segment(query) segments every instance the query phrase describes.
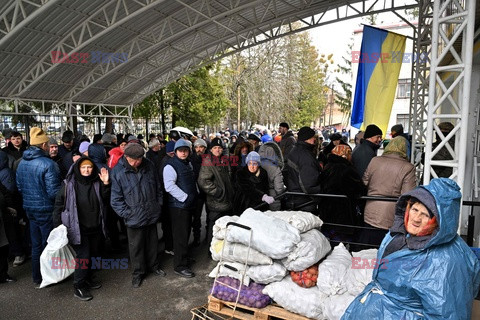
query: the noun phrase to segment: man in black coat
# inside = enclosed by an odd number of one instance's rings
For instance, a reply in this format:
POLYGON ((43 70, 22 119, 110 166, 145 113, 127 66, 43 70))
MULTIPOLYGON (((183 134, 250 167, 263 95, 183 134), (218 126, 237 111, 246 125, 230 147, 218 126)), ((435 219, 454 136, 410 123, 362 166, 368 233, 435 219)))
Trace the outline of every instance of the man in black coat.
POLYGON ((151 161, 144 158, 145 151, 141 145, 135 142, 129 142, 125 148, 124 155, 113 169, 111 177, 112 185, 111 205, 117 214, 124 219, 127 230, 131 263, 133 264, 132 284, 134 288, 139 288, 148 270, 159 276, 166 276, 165 272, 160 269, 157 256, 158 238, 156 225, 159 220, 163 201, 162 189, 158 182, 159 181, 157 171, 151 161))
MULTIPOLYGON (((321 193, 321 188, 320 183, 321 167, 316 159, 315 150, 315 142, 316 138, 314 130, 308 127, 302 127, 298 133, 298 141, 287 157, 288 175, 287 177, 288 181, 287 187, 289 192, 297 192, 310 194, 321 193)), ((303 196, 291 196, 287 202, 287 208, 294 210, 301 204, 312 201, 311 198, 303 196)), ((314 202, 300 208, 303 211, 316 213, 316 200, 314 202)))
POLYGON ((361 140, 361 144, 356 147, 353 151, 352 156, 352 162, 358 173, 360 177, 362 177, 368 166, 372 158, 376 156, 381 143, 383 134, 381 129, 377 126, 373 124, 369 124, 366 128, 363 139, 361 140))

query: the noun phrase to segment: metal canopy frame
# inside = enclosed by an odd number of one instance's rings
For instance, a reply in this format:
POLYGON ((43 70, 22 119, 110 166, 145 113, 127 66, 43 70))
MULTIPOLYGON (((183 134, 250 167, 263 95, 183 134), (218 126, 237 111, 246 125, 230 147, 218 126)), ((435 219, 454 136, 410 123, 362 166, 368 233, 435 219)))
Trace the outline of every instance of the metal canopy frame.
POLYGON ((326 0, 112 0, 105 1, 89 0, 10 0, 0 11, 0 67, 3 72, 0 78, 0 96, 28 100, 32 99, 93 104, 132 105, 138 103, 153 92, 201 66, 252 46, 280 37, 337 21, 384 12, 418 7, 418 1, 412 0, 369 1, 347 0, 338 1, 326 0), (129 59, 107 59, 98 63, 92 63, 93 54, 124 53, 129 59), (60 63, 52 58, 52 50, 71 58, 75 63, 60 63), (90 61, 82 64, 81 54, 89 54, 90 61), (294 29, 293 23, 299 21, 300 28, 294 29))

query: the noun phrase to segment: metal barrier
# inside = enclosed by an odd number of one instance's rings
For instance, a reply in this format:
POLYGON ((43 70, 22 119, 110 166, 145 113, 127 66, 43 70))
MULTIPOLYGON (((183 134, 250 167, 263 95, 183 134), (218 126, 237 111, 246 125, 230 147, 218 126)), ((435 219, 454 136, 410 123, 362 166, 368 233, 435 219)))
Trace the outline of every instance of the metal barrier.
MULTIPOLYGON (((475 217, 473 213, 474 207, 480 206, 480 201, 468 201, 466 200, 462 202, 462 206, 470 206, 471 210, 468 219, 466 242, 468 246, 472 247, 474 238, 475 217)), ((318 197, 325 198, 340 198, 345 199, 350 202, 352 200, 345 195, 331 194, 309 194, 298 192, 289 192, 287 191, 275 197, 275 201, 289 195, 294 196, 318 197)), ((356 199, 356 201, 361 200, 371 200, 382 201, 395 202, 399 199, 396 197, 370 196, 363 196, 356 199)), ((326 225, 341 227, 345 227, 361 229, 369 229, 374 230, 373 228, 358 226, 344 225, 329 223, 323 223, 326 225)), ((315 203, 315 201, 308 201, 294 208, 297 210, 309 205, 315 203)), ((267 204, 263 203, 253 209, 258 209, 267 204)), ((362 245, 366 246, 368 244, 365 244, 350 242, 351 244, 362 245)))

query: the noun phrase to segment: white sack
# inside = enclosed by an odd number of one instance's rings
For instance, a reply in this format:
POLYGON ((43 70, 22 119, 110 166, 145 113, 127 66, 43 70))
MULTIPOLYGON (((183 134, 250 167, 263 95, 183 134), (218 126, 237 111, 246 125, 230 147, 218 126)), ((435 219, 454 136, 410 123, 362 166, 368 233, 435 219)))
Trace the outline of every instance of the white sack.
MULTIPOLYGON (((274 259, 281 259, 286 257, 294 248, 297 243, 301 240, 299 231, 286 222, 277 218, 271 217, 266 215, 262 212, 250 208, 244 211, 237 223, 250 227, 252 236, 251 241, 251 246, 257 250, 274 259)), ((227 240, 233 242, 238 242, 248 246, 251 232, 245 229, 233 226, 229 226, 227 234, 227 240)))
POLYGON ((333 295, 326 298, 324 302, 324 306, 323 313, 327 319, 332 320, 340 320, 343 315, 348 307, 355 298, 357 296, 347 293, 340 295, 333 295))
POLYGON ((73 250, 68 245, 67 230, 64 225, 60 225, 51 231, 47 240, 47 244, 40 257, 40 269, 42 277, 42 281, 40 288, 46 287, 51 284, 57 283, 65 279, 73 273, 75 269, 75 258, 73 250))
POLYGON ((332 252, 324 261, 319 264, 318 272, 317 285, 321 292, 327 295, 341 294, 347 292, 345 281, 346 283, 346 275, 352 264, 351 255, 342 243, 341 243, 335 247, 332 252))
POLYGON ((272 282, 280 281, 284 278, 287 273, 287 269, 281 264, 275 261, 272 265, 268 265, 250 266, 247 271, 247 275, 254 281, 261 284, 268 284, 272 282))
POLYGON ((225 235, 227 223, 232 222, 236 222, 239 218, 239 216, 223 216, 215 221, 215 223, 213 227, 213 237, 217 239, 223 240, 225 235))
POLYGON ((281 260, 283 264, 289 271, 302 271, 308 268, 322 259, 330 252, 331 248, 329 240, 319 231, 316 228, 301 234, 301 241, 297 244, 295 248, 286 258, 281 260))
POLYGON ((256 250, 251 247, 248 253, 248 247, 242 244, 217 239, 213 238, 211 243, 210 250, 212 255, 212 259, 216 261, 220 261, 222 254, 222 248, 226 242, 226 246, 223 252, 223 260, 226 261, 233 262, 244 263, 247 258, 247 252, 248 256, 247 265, 271 265, 273 262, 271 258, 256 250))
POLYGON ((243 264, 234 262, 226 262, 221 265, 219 262, 215 268, 210 272, 209 277, 214 278, 216 277, 218 272, 218 277, 226 276, 237 279, 242 282, 242 275, 245 274, 243 278, 243 284, 247 286, 250 284, 250 278, 247 274, 246 270, 250 269, 243 264), (225 266, 227 265, 237 269, 237 272, 225 266))
POLYGON ((287 310, 313 319, 325 319, 322 312, 323 308, 323 302, 326 297, 320 292, 316 286, 309 288, 303 288, 299 286, 291 280, 290 276, 286 276, 282 281, 270 283, 264 288, 262 292, 268 295, 278 304, 287 310))
POLYGON ((364 264, 363 259, 367 260, 369 264, 373 264, 376 260, 378 251, 377 249, 370 249, 357 252, 352 252, 352 263, 351 267, 347 273, 346 278, 346 287, 348 292, 352 295, 356 296, 362 292, 366 285, 372 281, 373 267, 374 266, 363 268, 364 264), (358 259, 357 262, 353 260, 358 259))
POLYGON ((318 217, 309 212, 299 211, 267 211, 263 213, 267 214, 266 215, 275 217, 287 222, 291 225, 297 229, 302 233, 310 230, 315 228, 319 228, 323 225, 323 221, 318 217))

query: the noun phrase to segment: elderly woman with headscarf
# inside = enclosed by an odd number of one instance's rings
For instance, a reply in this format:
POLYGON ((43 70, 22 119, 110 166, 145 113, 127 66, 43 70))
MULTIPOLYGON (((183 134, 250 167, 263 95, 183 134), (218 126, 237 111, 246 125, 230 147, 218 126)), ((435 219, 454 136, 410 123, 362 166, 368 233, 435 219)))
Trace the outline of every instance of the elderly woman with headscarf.
MULTIPOLYGON (((373 158, 369 164, 364 174, 362 179, 368 190, 367 196, 398 197, 402 194, 411 190, 416 187, 415 167, 407 159, 407 141, 403 136, 399 136, 392 139, 387 146, 381 156, 373 158)), ((364 229, 360 238, 360 242, 375 245, 379 245, 390 227, 393 225, 395 203, 387 201, 371 200, 366 202, 364 213, 364 225, 375 229, 364 229)))
POLYGON ((349 306, 341 319, 437 319, 466 320, 471 319, 472 304, 480 285, 480 266, 477 257, 458 234, 461 195, 459 186, 452 180, 444 178, 432 180, 429 185, 421 186, 401 196, 394 209, 394 224, 384 239, 378 251, 371 281, 349 306))
POLYGON ((62 224, 66 226, 69 241, 76 253, 76 259, 89 262, 74 270, 74 296, 84 301, 92 300, 92 296, 89 290, 101 288, 101 283, 93 281, 92 258, 99 257, 106 233, 106 206, 110 197, 110 187, 109 174, 106 168, 98 169, 89 157, 84 156, 73 164, 56 197, 53 215, 53 221, 56 226, 62 224))
MULTIPOLYGON (((253 151, 246 156, 246 166, 239 169, 236 174, 234 205, 235 214, 238 215, 242 214, 244 210, 250 207, 255 207, 263 203, 270 204, 274 202, 274 198, 268 195, 269 189, 269 184, 267 172, 260 166, 261 160, 260 156, 257 152, 253 151)), ((259 209, 269 209, 266 205, 259 209)))
MULTIPOLYGON (((367 192, 361 178, 351 162, 351 157, 352 151, 350 146, 345 144, 338 144, 328 153, 328 162, 322 173, 321 178, 322 193, 340 195, 346 195, 348 199, 342 198, 332 198, 328 197, 322 198, 319 206, 320 212, 320 218, 326 223, 342 224, 352 226, 357 226, 362 223, 356 200, 367 192)), ((322 232, 333 241, 350 241, 354 240, 354 233, 355 229, 351 227, 342 227, 323 225, 322 232)))

